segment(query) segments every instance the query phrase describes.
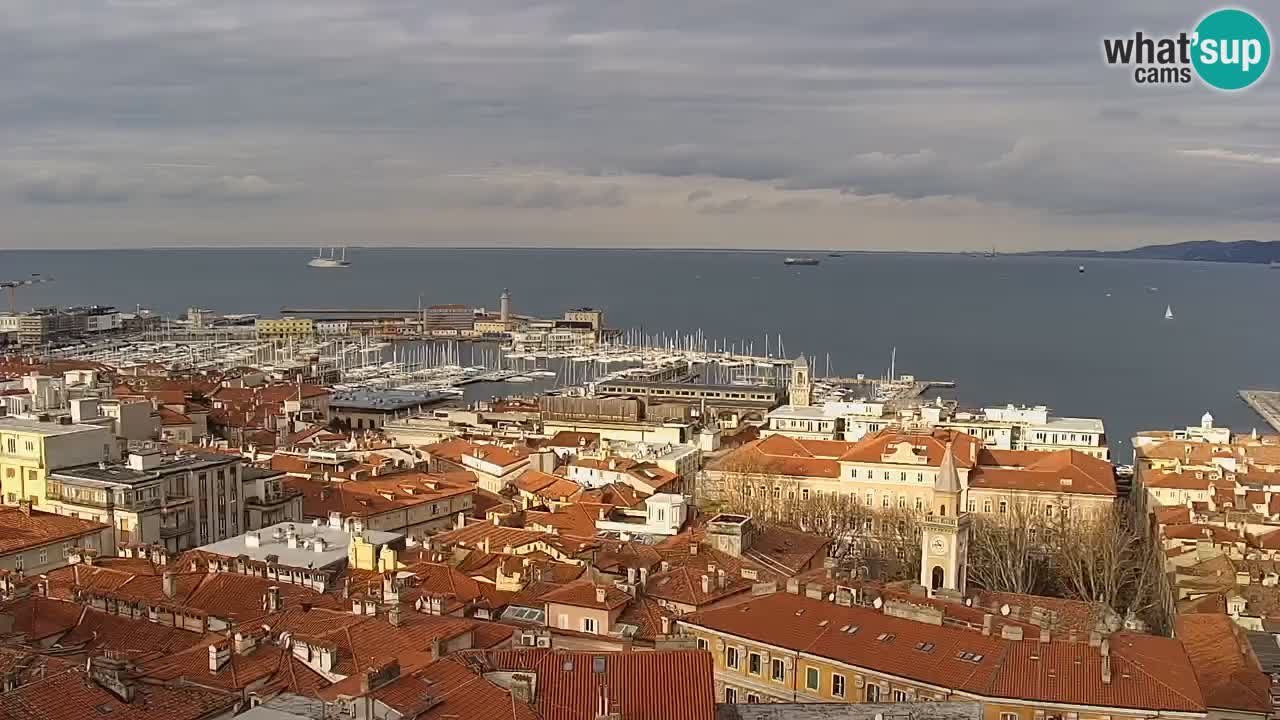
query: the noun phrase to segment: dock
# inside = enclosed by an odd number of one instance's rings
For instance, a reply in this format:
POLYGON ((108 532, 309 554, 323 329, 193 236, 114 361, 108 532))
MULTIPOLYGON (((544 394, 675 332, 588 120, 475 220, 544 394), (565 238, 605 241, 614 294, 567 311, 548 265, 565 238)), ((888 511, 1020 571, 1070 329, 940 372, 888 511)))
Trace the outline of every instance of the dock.
POLYGON ((1278 432, 1280 432, 1280 391, 1248 390, 1240 390, 1239 395, 1250 407, 1278 432))

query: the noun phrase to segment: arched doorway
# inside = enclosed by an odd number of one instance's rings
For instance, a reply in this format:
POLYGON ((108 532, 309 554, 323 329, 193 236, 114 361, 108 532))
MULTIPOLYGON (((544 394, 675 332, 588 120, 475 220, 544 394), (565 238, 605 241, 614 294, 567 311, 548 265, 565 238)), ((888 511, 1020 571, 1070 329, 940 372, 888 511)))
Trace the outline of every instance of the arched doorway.
POLYGON ((944 584, 944 580, 945 570, 940 566, 936 566, 932 569, 931 576, 931 589, 936 591, 942 588, 944 584))

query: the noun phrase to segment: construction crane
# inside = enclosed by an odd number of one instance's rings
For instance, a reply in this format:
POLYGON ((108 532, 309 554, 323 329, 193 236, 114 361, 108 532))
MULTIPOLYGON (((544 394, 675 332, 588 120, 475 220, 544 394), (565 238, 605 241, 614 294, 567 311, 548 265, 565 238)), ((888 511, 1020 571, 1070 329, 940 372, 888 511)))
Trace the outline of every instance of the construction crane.
POLYGON ((4 281, 0 281, 0 288, 7 289, 9 297, 9 312, 13 315, 17 315, 16 302, 16 294, 17 288, 52 282, 54 278, 37 273, 33 273, 30 278, 22 280, 4 281))

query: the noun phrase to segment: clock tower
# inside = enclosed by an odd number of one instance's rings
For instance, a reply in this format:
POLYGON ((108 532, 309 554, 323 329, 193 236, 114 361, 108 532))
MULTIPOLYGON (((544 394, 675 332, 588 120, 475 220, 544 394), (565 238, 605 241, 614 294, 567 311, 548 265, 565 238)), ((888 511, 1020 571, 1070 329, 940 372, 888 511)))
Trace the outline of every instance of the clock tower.
POLYGON ((794 407, 812 407, 813 396, 812 381, 807 359, 802 355, 793 362, 791 378, 789 389, 789 404, 794 407))
POLYGON ((969 528, 969 516, 960 511, 961 484, 950 442, 948 441, 935 483, 932 510, 922 523, 920 584, 929 590, 930 594, 945 592, 963 595, 966 587, 967 551, 969 528))

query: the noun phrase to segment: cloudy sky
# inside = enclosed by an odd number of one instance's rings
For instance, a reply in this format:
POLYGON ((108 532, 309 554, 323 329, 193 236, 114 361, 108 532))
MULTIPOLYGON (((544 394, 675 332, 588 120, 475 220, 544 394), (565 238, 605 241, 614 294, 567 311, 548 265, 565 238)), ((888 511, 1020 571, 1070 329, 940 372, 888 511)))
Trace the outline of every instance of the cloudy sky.
MULTIPOLYGON (((1280 239, 1280 78, 1275 71, 1249 91, 1225 95, 1197 85, 1144 88, 1100 60, 1103 36, 1186 31, 1215 4, 1174 0, 898 0, 890 2, 811 0, 307 0, 5 0, 0 6, 0 248, 189 245, 486 245, 768 247, 915 249, 1114 247, 1190 239, 1280 239)), ((1255 6, 1275 34, 1280 19, 1255 6)))

